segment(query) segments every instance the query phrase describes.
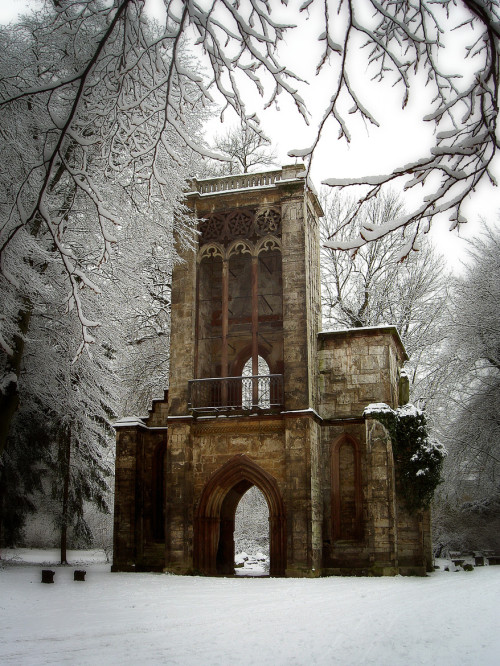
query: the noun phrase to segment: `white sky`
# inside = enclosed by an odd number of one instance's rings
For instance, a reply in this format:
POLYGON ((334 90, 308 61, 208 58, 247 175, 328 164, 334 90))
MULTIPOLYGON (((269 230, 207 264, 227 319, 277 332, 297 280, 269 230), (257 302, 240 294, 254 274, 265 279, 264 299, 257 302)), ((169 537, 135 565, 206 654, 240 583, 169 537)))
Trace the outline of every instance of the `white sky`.
MULTIPOLYGON (((318 190, 323 180, 330 177, 357 177, 391 172, 394 167, 422 155, 422 146, 433 141, 432 127, 422 123, 422 99, 416 99, 416 87, 405 112, 401 111, 401 91, 388 85, 369 87, 367 73, 362 71, 365 66, 365 56, 360 53, 360 72, 364 79, 366 94, 363 100, 380 123, 382 127, 364 126, 362 122, 350 116, 352 140, 350 144, 336 139, 338 129, 332 125, 317 150, 312 164, 312 180, 318 190)), ((496 222, 500 208, 500 191, 485 182, 464 208, 470 222, 458 232, 449 233, 447 219, 435 220, 431 235, 451 266, 456 267, 465 256, 466 243, 461 239, 472 236, 477 232, 480 218, 496 222)), ((317 118, 313 120, 309 129, 285 97, 279 101, 280 109, 271 108, 260 114, 263 128, 277 149, 279 162, 285 164, 296 161, 286 155, 293 148, 305 148, 310 144, 317 118)), ((300 34, 300 42, 287 44, 294 66, 298 69, 309 64, 313 56, 315 27, 313 15, 300 34), (306 39, 309 28, 312 39, 306 39)), ((36 0, 0 0, 0 23, 14 20, 24 9, 36 6, 36 0)), ((325 80, 310 81, 311 92, 306 101, 315 100, 309 107, 322 109, 325 102, 325 80)), ((207 128, 209 136, 216 133, 223 134, 227 127, 214 118, 207 128)), ((153 14, 161 16, 162 0, 146 0, 153 14)), ((252 102, 259 99, 250 88, 247 97, 252 102)), ((495 172, 500 181, 500 165, 497 160, 495 172)), ((418 196, 418 192, 410 192, 409 197, 418 196)), ((419 86, 417 95, 422 95, 423 88, 419 86)), ((231 115, 226 115, 226 122, 231 122, 231 115)))

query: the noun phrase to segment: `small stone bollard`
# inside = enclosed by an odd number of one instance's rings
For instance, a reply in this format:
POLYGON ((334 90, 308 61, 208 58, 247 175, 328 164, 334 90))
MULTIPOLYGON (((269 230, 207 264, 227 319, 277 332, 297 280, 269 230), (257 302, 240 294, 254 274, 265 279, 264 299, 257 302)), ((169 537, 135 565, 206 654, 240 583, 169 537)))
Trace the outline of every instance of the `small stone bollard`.
POLYGON ((84 570, 75 570, 74 573, 74 581, 85 581, 86 571, 84 570))
POLYGON ((54 583, 53 579, 55 574, 55 571, 49 570, 42 570, 42 578, 41 582, 44 583, 54 583))

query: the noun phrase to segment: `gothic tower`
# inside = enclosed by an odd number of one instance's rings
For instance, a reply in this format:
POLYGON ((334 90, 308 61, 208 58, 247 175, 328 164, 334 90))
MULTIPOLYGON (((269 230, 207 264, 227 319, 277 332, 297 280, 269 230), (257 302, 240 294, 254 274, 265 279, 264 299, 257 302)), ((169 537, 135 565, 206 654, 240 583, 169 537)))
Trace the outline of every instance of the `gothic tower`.
POLYGON ((396 330, 391 327, 320 333, 319 218, 323 212, 301 166, 290 166, 274 171, 193 181, 186 200, 197 220, 199 234, 195 248, 179 248, 181 258, 172 276, 171 349, 169 390, 164 399, 155 401, 148 417, 122 419, 117 425, 114 570, 167 570, 178 573, 197 572, 208 575, 226 575, 234 572, 234 525, 236 508, 243 494, 255 484, 262 492, 269 507, 270 575, 300 576, 359 571, 394 573, 410 567, 421 574, 429 563, 428 515, 407 516, 396 497, 391 443, 383 427, 363 416, 364 407, 374 401, 397 407, 399 366, 407 358, 396 330))
POLYGON ((240 497, 251 486, 256 484, 266 497, 270 512, 270 543, 271 574, 283 575, 310 571, 320 566, 319 500, 314 468, 318 456, 317 389, 315 346, 320 317, 318 216, 322 213, 316 197, 300 175, 303 167, 286 167, 276 172, 215 179, 193 184, 188 201, 200 223, 197 253, 186 251, 174 272, 172 300, 171 364, 169 395, 169 443, 166 484, 179 492, 169 492, 167 502, 166 567, 179 571, 193 560, 194 569, 207 573, 226 573, 234 569, 234 513, 240 497), (184 519, 186 496, 192 497, 189 520, 184 519))

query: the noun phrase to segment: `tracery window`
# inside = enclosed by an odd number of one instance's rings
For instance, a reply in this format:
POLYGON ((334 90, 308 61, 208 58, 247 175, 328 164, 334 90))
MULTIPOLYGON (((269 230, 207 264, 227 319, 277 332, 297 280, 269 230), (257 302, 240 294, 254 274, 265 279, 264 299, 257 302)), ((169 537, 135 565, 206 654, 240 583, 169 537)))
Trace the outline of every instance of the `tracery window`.
POLYGON ((252 375, 257 376, 259 350, 264 347, 271 356, 274 367, 281 367, 283 348, 283 310, 281 244, 281 213, 279 208, 254 207, 214 213, 200 222, 200 247, 198 255, 196 378, 229 378, 236 359, 241 357, 248 345, 252 362, 252 375))
POLYGON ((281 214, 279 209, 258 207, 259 208, 239 208, 224 213, 218 212, 213 214, 202 220, 199 225, 200 237, 200 247, 213 241, 226 245, 237 238, 254 239, 269 235, 279 238, 281 237, 281 214))

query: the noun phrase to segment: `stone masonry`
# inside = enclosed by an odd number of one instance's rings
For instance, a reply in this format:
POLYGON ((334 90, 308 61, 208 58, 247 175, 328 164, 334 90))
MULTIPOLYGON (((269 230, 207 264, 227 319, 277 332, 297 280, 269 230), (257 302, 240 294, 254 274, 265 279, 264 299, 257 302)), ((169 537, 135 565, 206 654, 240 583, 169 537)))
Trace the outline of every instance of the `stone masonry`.
POLYGON ((319 221, 322 210, 301 166, 289 166, 275 171, 194 181, 186 199, 200 225, 198 248, 183 251, 172 276, 172 323, 169 391, 154 403, 147 418, 125 418, 116 423, 117 440, 113 571, 151 570, 230 576, 234 571, 234 517, 239 500, 253 484, 261 490, 269 506, 270 574, 276 576, 313 576, 337 574, 423 574, 431 566, 429 512, 408 515, 397 495, 391 440, 379 422, 363 418, 363 408, 375 401, 398 407, 399 370, 407 357, 396 329, 390 326, 327 332, 320 332, 319 221))

